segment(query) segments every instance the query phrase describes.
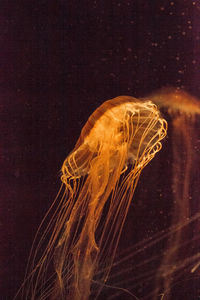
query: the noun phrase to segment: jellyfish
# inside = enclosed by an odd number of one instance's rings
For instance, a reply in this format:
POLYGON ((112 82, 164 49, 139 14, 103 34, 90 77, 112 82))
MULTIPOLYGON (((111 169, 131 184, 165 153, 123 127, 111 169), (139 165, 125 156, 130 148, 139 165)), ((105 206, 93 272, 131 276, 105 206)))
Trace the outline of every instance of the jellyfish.
MULTIPOLYGON (((150 300, 189 299, 195 294, 195 287, 199 288, 200 262, 200 241, 199 224, 200 220, 199 187, 200 172, 199 165, 200 160, 198 155, 199 147, 199 134, 198 129, 199 127, 200 101, 185 91, 177 88, 164 88, 143 98, 143 101, 151 101, 156 104, 167 120, 169 128, 167 141, 165 146, 168 151, 165 153, 164 158, 167 169, 162 168, 160 160, 159 169, 153 166, 153 172, 161 174, 166 172, 166 182, 162 182, 164 192, 160 194, 159 199, 155 203, 159 204, 159 208, 152 207, 152 197, 151 190, 160 189, 156 178, 155 177, 150 191, 148 187, 149 198, 148 203, 150 208, 148 212, 154 211, 162 215, 156 215, 159 221, 152 219, 152 224, 148 224, 147 233, 142 235, 143 227, 139 235, 138 241, 134 238, 134 231, 131 237, 134 241, 131 245, 124 249, 116 255, 108 281, 109 286, 118 287, 110 293, 109 290, 107 299, 111 300, 122 299, 126 299, 125 288, 135 296, 129 299, 150 300), (187 296, 186 292, 187 288, 191 289, 187 296), (163 208, 167 206, 167 211, 163 208)), ((134 216, 138 216, 138 207, 134 206, 134 216)), ((144 191, 147 183, 141 181, 144 191)), ((136 195, 144 201, 144 195, 136 195)), ((139 232, 141 226, 140 222, 138 226, 139 232)), ((151 173, 153 178, 155 173, 151 173)))
MULTIPOLYGON (((155 286, 156 286, 154 299, 157 299, 159 292, 162 292, 164 296, 164 300, 170 299, 170 289, 180 275, 180 272, 178 272, 183 250, 182 246, 186 240, 191 240, 191 242, 188 246, 187 252, 189 253, 192 247, 192 241, 194 234, 194 228, 185 227, 184 223, 189 225, 194 215, 194 211, 198 211, 198 206, 196 203, 196 210, 193 206, 192 201, 192 179, 194 182, 195 165, 196 161, 195 158, 197 155, 195 148, 195 134, 196 128, 195 124, 197 115, 200 115, 200 102, 194 97, 183 90, 175 88, 164 88, 159 91, 147 97, 149 99, 155 103, 161 109, 167 110, 172 122, 172 150, 173 154, 172 173, 172 190, 173 200, 171 220, 171 228, 175 229, 169 238, 157 273, 155 286)), ((194 255, 197 259, 196 264, 192 259, 193 267, 187 263, 184 268, 187 269, 189 265, 190 270, 196 270, 200 264, 198 255, 194 255)), ((188 256, 188 262, 190 261, 188 256)))
POLYGON ((142 169, 151 161, 162 146, 161 141, 166 135, 167 129, 167 122, 161 116, 155 104, 148 100, 143 101, 129 96, 120 96, 105 102, 89 117, 73 150, 67 157, 62 165, 61 174, 62 185, 59 193, 43 220, 41 224, 32 247, 25 279, 21 289, 21 299, 38 300, 53 299, 88 300, 91 294, 93 299, 97 299, 109 275, 127 213, 142 169), (104 271, 99 275, 98 271, 99 267, 104 271))

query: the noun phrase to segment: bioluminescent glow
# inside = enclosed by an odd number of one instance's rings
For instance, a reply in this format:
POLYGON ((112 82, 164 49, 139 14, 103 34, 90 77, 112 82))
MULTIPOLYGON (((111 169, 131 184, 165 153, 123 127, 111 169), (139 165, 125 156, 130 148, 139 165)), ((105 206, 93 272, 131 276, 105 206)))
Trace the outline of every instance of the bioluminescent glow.
POLYGON ((141 171, 154 157, 161 148, 161 140, 165 137, 167 129, 167 123, 161 116, 155 104, 148 100, 143 101, 127 96, 120 96, 104 103, 91 115, 84 127, 73 151, 68 155, 63 164, 61 179, 63 183, 61 190, 65 193, 60 192, 40 227, 31 252, 28 269, 24 283, 20 291, 21 299, 36 300, 53 299, 88 300, 91 294, 92 300, 97 298, 109 276, 116 250, 125 220, 141 171), (98 279, 98 287, 93 288, 93 281, 98 279), (103 271, 97 276, 99 269, 103 271))

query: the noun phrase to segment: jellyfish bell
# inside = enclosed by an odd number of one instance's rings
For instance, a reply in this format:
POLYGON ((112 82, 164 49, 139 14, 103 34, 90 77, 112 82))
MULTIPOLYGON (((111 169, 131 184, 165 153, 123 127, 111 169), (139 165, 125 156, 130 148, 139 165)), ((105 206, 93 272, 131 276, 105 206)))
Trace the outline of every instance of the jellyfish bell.
POLYGON ((122 229, 141 171, 153 158, 162 147, 161 140, 165 137, 167 129, 167 123, 161 116, 155 104, 150 101, 141 101, 135 98, 127 96, 121 96, 105 102, 92 114, 83 128, 73 151, 68 155, 63 164, 61 179, 65 187, 64 195, 56 200, 53 216, 40 240, 36 245, 30 260, 32 261, 24 285, 25 299, 55 299, 86 300, 92 295, 93 299, 97 298, 109 275, 122 229), (103 270, 99 278, 97 274, 100 266, 103 270), (93 288, 94 280, 98 282, 98 286, 93 288), (46 244, 40 256, 41 249, 44 242, 46 244), (52 262, 55 270, 52 272, 52 262))
MULTIPOLYGON (((115 160, 118 154, 123 152, 124 156, 124 162, 125 166, 129 163, 133 164, 141 155, 147 145, 149 146, 150 139, 153 137, 157 129, 159 130, 160 123, 157 121, 153 124, 154 128, 148 131, 148 135, 144 135, 138 148, 138 144, 145 129, 146 125, 151 126, 149 122, 152 117, 160 117, 159 112, 157 112, 156 107, 149 101, 143 102, 131 97, 125 96, 121 96, 104 102, 90 117, 84 127, 72 153, 67 157, 62 167, 62 181, 65 182, 66 178, 77 177, 88 174, 91 170, 91 161, 100 154, 103 154, 102 159, 105 153, 109 159, 109 168, 111 173, 115 165, 115 160)), ((159 134, 163 135, 161 126, 159 134)), ((156 147, 160 148, 161 144, 156 144, 156 147)), ((150 128, 146 127, 146 131, 150 128)), ((152 147, 152 155, 154 151, 152 147)), ((151 140, 152 145, 154 141, 151 140)))
POLYGON ((200 114, 200 103, 198 99, 190 94, 184 90, 179 88, 166 87, 146 97, 146 99, 149 99, 154 103, 160 108, 165 108, 168 110, 169 114, 180 114, 189 117, 189 116, 193 117, 199 114, 200 114))

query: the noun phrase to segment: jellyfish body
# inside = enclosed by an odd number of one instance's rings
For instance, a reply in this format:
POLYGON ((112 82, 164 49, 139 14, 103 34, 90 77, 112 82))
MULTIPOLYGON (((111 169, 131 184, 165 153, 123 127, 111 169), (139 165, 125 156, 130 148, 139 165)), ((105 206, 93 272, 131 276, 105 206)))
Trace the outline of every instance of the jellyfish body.
POLYGON ((63 196, 58 197, 49 213, 52 217, 40 240, 32 252, 28 271, 23 288, 23 298, 34 300, 54 299, 87 300, 92 293, 92 300, 97 298, 108 277, 111 268, 122 229, 139 176, 142 170, 161 148, 161 140, 166 136, 167 123, 161 116, 156 106, 150 101, 140 101, 132 97, 120 96, 104 103, 91 115, 83 129, 74 149, 63 162, 61 179, 65 190, 63 196), (97 270, 100 265, 103 270, 99 279, 97 270), (95 280, 99 285, 93 290, 92 284, 95 280), (48 239, 47 245, 44 243, 48 239))
POLYGON ((149 99, 154 103, 160 108, 166 108, 170 114, 175 116, 173 117, 175 117, 180 114, 183 115, 188 118, 189 117, 193 118, 194 117, 200 114, 200 107, 199 100, 182 89, 170 87, 168 88, 163 88, 160 90, 152 94, 145 98, 143 99, 149 99))
MULTIPOLYGON (((172 183, 173 203, 172 214, 170 224, 171 228, 180 228, 179 230, 175 230, 168 240, 165 252, 161 261, 160 266, 157 272, 155 287, 154 299, 157 299, 159 293, 163 293, 165 299, 171 299, 170 292, 171 287, 180 275, 178 265, 181 265, 180 261, 184 259, 181 247, 187 239, 193 239, 193 230, 189 229, 190 221, 189 221, 193 216, 191 201, 191 184, 192 172, 194 172, 195 164, 195 147, 193 147, 196 128, 195 127, 195 122, 196 116, 200 115, 200 102, 194 97, 183 90, 172 88, 165 88, 147 97, 147 98, 154 102, 161 109, 166 109, 171 117, 172 125, 172 150, 173 154, 172 173, 172 183), (181 225, 188 221, 188 226, 187 230, 181 225)), ((188 269, 188 263, 184 268, 188 269)))

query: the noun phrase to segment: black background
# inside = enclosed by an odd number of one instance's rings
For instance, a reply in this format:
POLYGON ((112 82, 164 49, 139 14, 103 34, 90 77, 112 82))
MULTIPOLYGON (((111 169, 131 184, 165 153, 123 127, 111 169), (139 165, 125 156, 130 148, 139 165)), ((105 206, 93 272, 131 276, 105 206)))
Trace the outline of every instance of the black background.
MULTIPOLYGON (((28 255, 35 232, 44 214, 54 198, 60 185, 59 173, 62 163, 67 155, 73 148, 81 129, 91 113, 104 101, 119 95, 144 96, 163 86, 175 86, 183 88, 200 98, 200 1, 180 0, 169 1, 165 0, 151 1, 138 0, 122 1, 61 1, 33 1, 2 1, 0 6, 0 66, 0 93, 2 116, 1 132, 3 136, 1 150, 2 154, 1 181, 2 186, 0 207, 1 219, 1 240, 0 299, 12 299, 23 278, 28 255)), ((170 149, 168 145, 145 170, 141 180, 141 184, 136 193, 137 199, 131 209, 137 204, 141 208, 134 226, 128 220, 122 244, 135 232, 136 240, 139 240, 139 229, 147 234, 149 223, 154 227, 154 218, 160 208, 153 209, 158 202, 145 203, 145 197, 161 199, 159 195, 168 193, 170 188, 170 149), (152 183, 156 190, 152 191, 152 183)), ((162 210, 167 206, 170 204, 162 204, 162 210)), ((165 223, 165 217, 161 221, 165 223)))

